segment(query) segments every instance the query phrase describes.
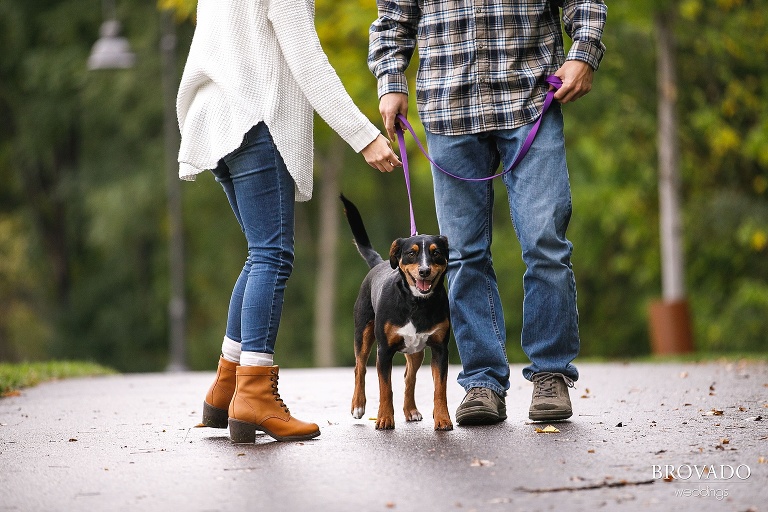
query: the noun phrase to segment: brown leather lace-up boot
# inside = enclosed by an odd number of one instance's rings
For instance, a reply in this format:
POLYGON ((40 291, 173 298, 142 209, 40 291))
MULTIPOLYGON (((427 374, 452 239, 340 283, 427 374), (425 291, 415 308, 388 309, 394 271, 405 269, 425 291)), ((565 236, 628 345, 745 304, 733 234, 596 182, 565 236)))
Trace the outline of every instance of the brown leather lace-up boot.
POLYGON ((217 428, 226 428, 228 424, 228 408, 235 390, 236 384, 236 369, 238 364, 227 360, 222 356, 219 360, 216 378, 207 393, 203 408, 203 415, 202 424, 208 427, 217 428))
POLYGON ((237 443, 254 443, 256 430, 262 431, 279 441, 291 441, 312 439, 320 434, 319 425, 302 421, 292 417, 288 408, 280 397, 278 391, 279 366, 237 366, 236 373, 237 379, 235 393, 229 406, 229 425, 231 441, 237 443))

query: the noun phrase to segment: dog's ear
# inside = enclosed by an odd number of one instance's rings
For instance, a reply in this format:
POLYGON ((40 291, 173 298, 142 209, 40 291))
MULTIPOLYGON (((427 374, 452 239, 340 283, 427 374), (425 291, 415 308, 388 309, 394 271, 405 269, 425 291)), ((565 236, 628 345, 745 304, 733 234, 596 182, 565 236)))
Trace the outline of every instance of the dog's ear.
POLYGON ((399 238, 392 242, 390 250, 390 255, 389 259, 391 267, 395 269, 399 267, 399 261, 401 256, 402 244, 403 239, 399 238))
POLYGON ((443 235, 439 235, 439 239, 441 243, 441 248, 443 251, 446 261, 448 260, 449 256, 449 245, 447 237, 443 235))

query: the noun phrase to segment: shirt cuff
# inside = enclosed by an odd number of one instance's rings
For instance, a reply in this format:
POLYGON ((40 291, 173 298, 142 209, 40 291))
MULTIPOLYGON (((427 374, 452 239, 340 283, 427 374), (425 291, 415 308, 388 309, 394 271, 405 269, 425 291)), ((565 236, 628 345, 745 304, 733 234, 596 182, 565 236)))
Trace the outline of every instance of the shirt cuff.
POLYGON ((574 41, 568 53, 567 60, 578 60, 586 62, 595 70, 597 70, 604 54, 605 46, 601 43, 594 44, 596 43, 585 41, 574 41))
POLYGON ((388 73, 381 76, 378 80, 378 97, 380 98, 384 95, 390 93, 401 93, 408 94, 408 86, 407 79, 403 73, 388 73))

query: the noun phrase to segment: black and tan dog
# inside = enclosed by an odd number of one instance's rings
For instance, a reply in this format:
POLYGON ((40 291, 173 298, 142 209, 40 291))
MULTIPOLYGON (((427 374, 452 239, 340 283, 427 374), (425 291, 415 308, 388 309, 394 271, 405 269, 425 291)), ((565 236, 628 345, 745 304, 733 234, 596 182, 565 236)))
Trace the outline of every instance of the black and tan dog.
POLYGON ((356 206, 342 195, 346 216, 359 252, 367 262, 370 269, 362 284, 354 309, 355 385, 351 408, 352 415, 359 419, 364 415, 366 402, 365 389, 366 364, 373 346, 377 342, 377 368, 379 381, 380 401, 376 425, 376 429, 391 429, 395 426, 391 379, 392 361, 396 352, 404 352, 406 359, 404 413, 407 421, 418 421, 423 418, 416 406, 414 397, 416 373, 423 361, 425 347, 431 348, 431 367, 434 383, 434 430, 451 430, 453 427, 447 406, 448 343, 450 330, 449 303, 443 283, 448 257, 448 241, 444 236, 421 235, 395 240, 391 245, 388 263, 372 247, 356 206))

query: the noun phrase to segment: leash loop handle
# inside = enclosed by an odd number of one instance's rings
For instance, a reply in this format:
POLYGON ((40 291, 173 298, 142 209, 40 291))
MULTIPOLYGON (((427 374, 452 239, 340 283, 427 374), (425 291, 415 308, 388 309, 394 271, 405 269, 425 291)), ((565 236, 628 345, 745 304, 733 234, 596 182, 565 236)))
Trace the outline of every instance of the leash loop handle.
POLYGON ((559 77, 552 75, 546 78, 546 82, 555 89, 547 91, 541 114, 528 134, 518 154, 510 166, 505 170, 497 174, 481 178, 464 178, 451 173, 440 167, 429 155, 411 125, 403 115, 397 113, 395 126, 406 185, 409 203, 411 231, 411 237, 417 234, 411 194, 410 175, 408 166, 403 127, 411 133, 420 151, 435 168, 447 175, 463 181, 487 181, 501 176, 513 170, 526 155, 532 144, 538 131, 544 115, 550 106, 554 98, 554 94, 563 84, 559 77))

